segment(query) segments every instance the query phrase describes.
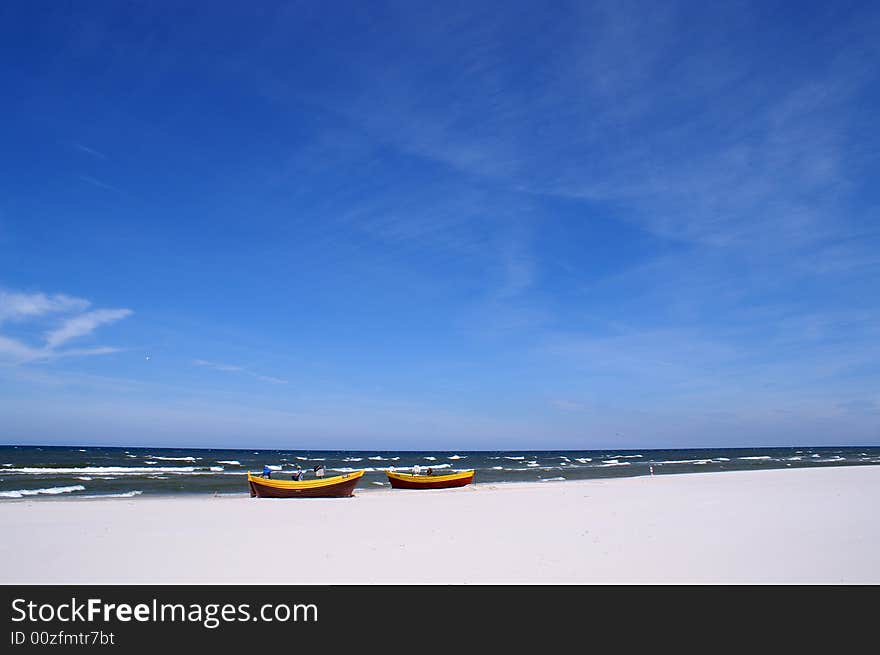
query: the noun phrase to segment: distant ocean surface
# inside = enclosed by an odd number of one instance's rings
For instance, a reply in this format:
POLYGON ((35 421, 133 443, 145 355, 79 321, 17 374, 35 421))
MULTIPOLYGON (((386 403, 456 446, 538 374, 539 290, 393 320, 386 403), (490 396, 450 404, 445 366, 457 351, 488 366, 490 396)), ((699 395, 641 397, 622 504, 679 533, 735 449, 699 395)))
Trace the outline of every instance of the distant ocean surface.
POLYGON ((273 478, 290 479, 290 472, 298 463, 311 480, 314 466, 324 464, 327 476, 363 469, 366 473, 355 493, 390 488, 383 471, 389 467, 406 472, 416 465, 442 472, 475 468, 475 483, 558 482, 573 480, 650 475, 651 466, 657 475, 720 471, 867 465, 880 465, 880 447, 832 447, 641 450, 527 451, 342 451, 72 447, 0 446, 0 500, 67 498, 125 498, 187 494, 247 494, 246 471, 261 472, 265 464, 274 468, 273 478))

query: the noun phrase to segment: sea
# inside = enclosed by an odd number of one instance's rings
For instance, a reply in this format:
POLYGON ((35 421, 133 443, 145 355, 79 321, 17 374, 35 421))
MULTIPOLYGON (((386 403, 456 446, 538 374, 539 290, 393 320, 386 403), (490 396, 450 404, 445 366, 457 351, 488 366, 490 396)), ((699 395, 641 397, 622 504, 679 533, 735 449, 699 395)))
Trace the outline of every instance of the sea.
POLYGON ((355 494, 390 488, 384 470, 411 472, 415 466, 441 473, 475 468, 475 485, 529 482, 554 483, 590 479, 729 471, 876 465, 880 463, 880 446, 823 447, 603 450, 458 451, 355 451, 105 447, 83 446, 0 446, 0 502, 60 499, 124 499, 176 495, 248 495, 246 471, 260 472, 268 465, 275 479, 289 479, 297 464, 306 472, 306 479, 314 478, 314 467, 324 465, 327 476, 360 470, 366 471, 355 494))

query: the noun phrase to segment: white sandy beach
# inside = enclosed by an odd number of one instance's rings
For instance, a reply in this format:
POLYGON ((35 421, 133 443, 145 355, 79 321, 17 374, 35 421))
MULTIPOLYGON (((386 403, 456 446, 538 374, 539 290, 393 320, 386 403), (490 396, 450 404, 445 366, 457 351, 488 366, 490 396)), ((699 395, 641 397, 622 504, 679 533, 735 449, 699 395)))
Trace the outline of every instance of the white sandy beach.
POLYGON ((280 583, 289 584, 456 583, 670 584, 689 583, 880 583, 880 466, 865 466, 674 475, 600 480, 499 485, 481 484, 454 490, 361 492, 353 499, 280 500, 225 497, 193 497, 90 500, 25 500, 0 503, 0 583, 138 583, 280 583))

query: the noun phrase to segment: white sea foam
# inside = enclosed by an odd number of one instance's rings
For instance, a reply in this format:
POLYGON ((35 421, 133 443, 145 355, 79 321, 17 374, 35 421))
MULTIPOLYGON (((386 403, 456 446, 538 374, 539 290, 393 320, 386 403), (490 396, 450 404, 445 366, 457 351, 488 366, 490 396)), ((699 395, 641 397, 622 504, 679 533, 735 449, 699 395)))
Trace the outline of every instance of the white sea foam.
POLYGON ((349 473, 362 470, 366 472, 372 472, 377 470, 371 467, 359 468, 357 469, 349 467, 340 467, 338 468, 332 468, 328 470, 332 472, 349 473))
POLYGON ((563 481, 567 478, 561 476, 560 477, 548 478, 542 478, 541 480, 542 482, 559 481, 563 481))
POLYGON ((26 496, 43 495, 54 495, 85 490, 84 485, 73 485, 74 486, 44 488, 40 489, 14 490, 0 492, 0 497, 5 498, 21 498, 26 496))
POLYGON ((657 461, 653 463, 660 464, 686 464, 690 463, 697 464, 705 464, 712 463, 716 460, 708 459, 696 459, 692 460, 667 460, 657 461))
POLYGON ((126 453, 126 457, 133 458, 137 458, 137 456, 135 455, 130 454, 126 453))
POLYGON ((433 456, 426 456, 422 458, 430 461, 436 461, 437 458, 433 456))
POLYGON ((76 479, 84 481, 90 481, 94 479, 92 477, 84 476, 80 476, 76 478, 76 479))
POLYGON ((609 464, 618 464, 620 460, 616 459, 609 459, 607 460, 603 460, 604 463, 609 464))
POLYGON ((622 458, 640 458, 644 456, 641 454, 637 454, 635 455, 612 455, 611 458, 619 459, 622 458))
POLYGON ((790 457, 786 458, 786 460, 793 461, 798 460, 802 460, 802 457, 798 456, 792 456, 794 457, 790 457))
POLYGON ((6 472, 36 475, 74 475, 78 474, 85 475, 91 474, 98 475, 140 475, 160 472, 176 474, 193 474, 215 472, 223 472, 223 467, 208 467, 208 471, 196 467, 112 467, 76 467, 72 468, 30 467, 12 468, 6 472))
POLYGON ((84 449, 78 449, 78 452, 86 452, 86 450, 84 449))
POLYGON ((768 456, 751 456, 747 457, 740 457, 736 459, 743 460, 769 460, 773 459, 772 457, 768 456))
POLYGON ((146 457, 153 460, 168 461, 177 461, 193 463, 202 458, 196 458, 191 456, 185 457, 165 457, 149 455, 146 457))
POLYGON ((465 456, 463 457, 457 454, 449 457, 448 458, 448 459, 453 460, 457 460, 462 459, 467 457, 465 456))
POLYGON ((109 494, 100 494, 84 495, 76 498, 89 499, 119 498, 128 498, 143 494, 142 490, 134 490, 132 491, 119 493, 109 494))
POLYGON ((816 458, 822 457, 818 454, 812 454, 811 457, 816 458))
POLYGON ((602 464, 596 465, 596 467, 601 467, 622 466, 628 466, 632 464, 629 462, 609 461, 602 464))
POLYGON ((5 463, 1 466, 8 467, 12 467, 13 465, 13 463, 5 463))
POLYGON ((528 462, 527 465, 529 467, 537 467, 540 465, 536 462, 528 462))
POLYGON ((495 466, 490 468, 492 469, 490 470, 503 470, 504 467, 502 466, 495 466))
POLYGON ((385 486, 385 483, 378 481, 373 481, 372 484, 380 486, 385 486))
POLYGON ((363 458, 359 457, 347 457, 341 461, 348 462, 358 462, 363 460, 363 458))
POLYGON ((296 459, 303 461, 305 461, 309 458, 301 456, 296 456, 296 459))
POLYGON ((240 462, 236 460, 218 460, 217 463, 219 464, 228 465, 241 466, 240 462))
POLYGON ((568 457, 564 456, 562 456, 559 458, 566 462, 570 462, 571 461, 568 457))
POLYGON ((154 465, 158 463, 158 462, 152 460, 148 460, 148 461, 143 462, 148 465, 154 465))
POLYGON ((385 460, 385 458, 381 456, 372 456, 367 459, 375 461, 380 461, 385 460))
POLYGON ((523 456, 504 456, 505 459, 517 461, 518 460, 523 460, 526 458, 523 456))
POLYGON ((592 461, 592 458, 577 458, 576 461, 583 464, 587 463, 592 461))
POLYGON ((722 457, 719 457, 715 459, 717 460, 715 461, 722 462, 730 461, 729 458, 722 457))
MULTIPOLYGON (((440 464, 433 464, 429 466, 419 465, 420 471, 425 472, 429 468, 433 470, 452 468, 452 465, 448 463, 442 463, 440 464)), ((414 470, 414 466, 402 466, 395 469, 401 471, 410 471, 414 470)))

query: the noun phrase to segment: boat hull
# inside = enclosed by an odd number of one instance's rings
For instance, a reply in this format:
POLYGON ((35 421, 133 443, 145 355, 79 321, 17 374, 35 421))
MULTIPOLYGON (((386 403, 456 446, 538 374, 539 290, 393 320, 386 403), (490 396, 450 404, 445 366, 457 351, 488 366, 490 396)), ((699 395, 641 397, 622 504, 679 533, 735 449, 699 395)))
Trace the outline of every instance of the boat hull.
POLYGON ((353 490, 365 472, 359 471, 352 473, 320 480, 294 481, 266 479, 248 474, 248 482, 251 497, 266 498, 326 498, 349 497, 353 495, 353 490))
POLYGON ((394 473, 385 471, 392 488, 407 489, 439 489, 461 487, 471 484, 474 478, 474 470, 447 475, 436 476, 418 475, 420 476, 398 473, 394 473))

